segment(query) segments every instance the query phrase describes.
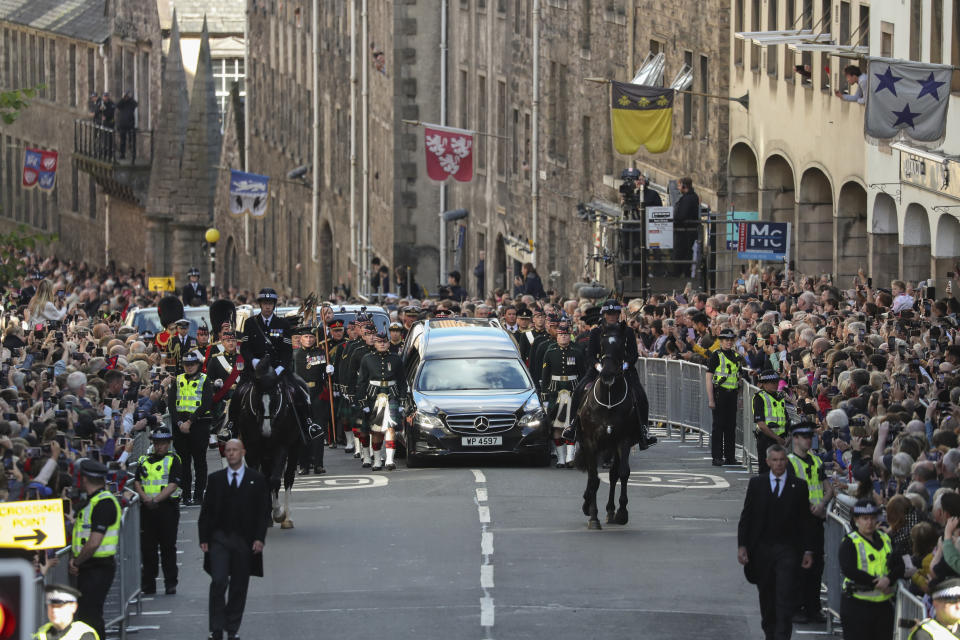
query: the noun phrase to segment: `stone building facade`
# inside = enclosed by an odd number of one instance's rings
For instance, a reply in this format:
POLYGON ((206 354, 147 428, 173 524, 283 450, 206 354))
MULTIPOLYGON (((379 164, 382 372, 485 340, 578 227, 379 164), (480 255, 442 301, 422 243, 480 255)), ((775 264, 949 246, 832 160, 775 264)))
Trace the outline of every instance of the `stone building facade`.
MULTIPOLYGON (((486 251, 486 292, 510 284, 521 263, 532 259, 532 100, 533 0, 447 0, 447 51, 441 51, 441 2, 368 0, 366 37, 359 2, 321 3, 319 52, 321 131, 318 224, 313 228, 310 170, 305 181, 284 178, 291 169, 311 163, 311 3, 298 0, 282 4, 253 0, 248 5, 248 132, 226 130, 225 165, 271 176, 270 203, 264 220, 232 219, 225 204, 228 171, 221 173, 217 222, 226 243, 223 276, 229 284, 253 288, 270 281, 293 291, 329 291, 336 283, 350 283, 354 292, 372 256, 393 269, 407 269, 432 292, 439 283, 440 212, 463 207, 470 215, 448 228, 448 270, 459 269, 468 292, 477 293, 471 273, 481 251, 486 251), (446 124, 479 131, 473 183, 448 185, 442 204, 439 186, 426 177, 422 129, 402 121, 441 123, 441 56, 446 53, 446 124), (356 166, 350 166, 351 89, 356 101, 356 166), (357 80, 351 83, 350 13, 355 10, 357 80), (369 144, 365 174, 362 147, 363 104, 366 99, 369 144), (369 246, 362 246, 364 210, 368 210, 369 246), (371 59, 378 50, 385 54, 382 66, 371 59), (355 170, 355 189, 351 200, 350 171, 355 170), (246 154, 236 151, 247 140, 246 154), (365 70, 369 89, 362 91, 365 70)), ((540 5, 539 203, 535 261, 547 287, 567 292, 581 277, 586 256, 593 251, 593 230, 576 218, 576 204, 600 199, 617 205, 620 172, 633 162, 660 185, 690 174, 705 202, 715 210, 725 208, 728 103, 679 95, 674 112, 674 144, 669 153, 620 158, 612 149, 607 90, 584 77, 630 80, 649 51, 666 55, 665 83, 687 62, 693 69, 695 91, 726 95, 729 82, 729 5, 725 2, 680 2, 667 13, 652 11, 636 0, 541 0, 540 5)))

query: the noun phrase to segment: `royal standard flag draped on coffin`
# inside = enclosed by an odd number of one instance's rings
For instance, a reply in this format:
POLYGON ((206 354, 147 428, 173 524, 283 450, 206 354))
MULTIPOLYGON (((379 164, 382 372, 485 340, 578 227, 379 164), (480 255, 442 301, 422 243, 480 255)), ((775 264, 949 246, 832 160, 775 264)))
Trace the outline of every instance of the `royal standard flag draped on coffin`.
POLYGON ((662 153, 670 148, 672 141, 672 122, 674 93, 674 89, 644 86, 612 81, 611 111, 613 140, 616 151, 623 155, 634 155, 642 145, 651 153, 662 153))

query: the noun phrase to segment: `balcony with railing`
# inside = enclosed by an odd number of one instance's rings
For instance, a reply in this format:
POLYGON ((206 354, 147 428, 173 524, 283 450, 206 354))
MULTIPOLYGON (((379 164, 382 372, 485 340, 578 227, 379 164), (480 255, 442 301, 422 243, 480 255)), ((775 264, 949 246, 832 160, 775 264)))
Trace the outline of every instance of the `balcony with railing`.
POLYGON ((142 205, 146 199, 153 153, 153 142, 152 131, 139 129, 119 130, 103 126, 90 120, 75 120, 73 157, 79 169, 93 176, 98 183, 109 195, 142 205))

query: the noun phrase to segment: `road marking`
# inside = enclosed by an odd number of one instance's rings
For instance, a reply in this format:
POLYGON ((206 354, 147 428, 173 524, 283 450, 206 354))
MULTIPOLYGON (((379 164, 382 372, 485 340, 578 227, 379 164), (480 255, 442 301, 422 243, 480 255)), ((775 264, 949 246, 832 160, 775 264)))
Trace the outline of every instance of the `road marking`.
POLYGON ((173 612, 168 610, 166 611, 144 611, 143 610, 142 615, 167 615, 173 612))
MULTIPOLYGON (((493 544, 493 532, 488 529, 491 521, 490 507, 487 503, 489 498, 486 486, 475 488, 476 501, 478 505, 478 516, 481 526, 481 551, 480 584, 483 594, 480 600, 480 623, 485 633, 485 640, 492 640, 492 629, 495 623, 495 606, 491 591, 494 587, 493 544)), ((486 478, 481 470, 472 470, 476 484, 486 484, 486 478)))
MULTIPOLYGON (((679 489, 724 489, 730 487, 729 483, 722 477, 710 474, 672 471, 655 471, 636 471, 632 473, 628 484, 632 486, 655 487, 665 487, 679 489)), ((601 474, 600 479, 604 482, 609 483, 608 475, 601 474)))
POLYGON ((384 475, 342 475, 340 476, 325 476, 321 478, 312 477, 308 479, 301 478, 293 487, 292 492, 309 492, 382 487, 388 485, 388 477, 384 475))

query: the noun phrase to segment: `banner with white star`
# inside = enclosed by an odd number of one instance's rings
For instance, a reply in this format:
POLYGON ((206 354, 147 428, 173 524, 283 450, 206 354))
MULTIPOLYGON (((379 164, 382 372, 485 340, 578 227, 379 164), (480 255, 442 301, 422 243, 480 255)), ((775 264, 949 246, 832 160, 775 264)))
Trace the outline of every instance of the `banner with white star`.
POLYGON ((868 91, 864 126, 866 135, 878 139, 892 139, 900 132, 912 140, 923 142, 937 142, 945 136, 952 70, 950 66, 884 58, 870 58, 868 91))

